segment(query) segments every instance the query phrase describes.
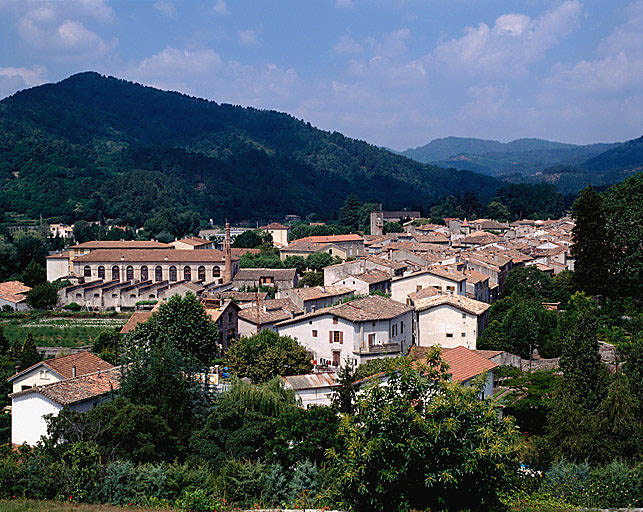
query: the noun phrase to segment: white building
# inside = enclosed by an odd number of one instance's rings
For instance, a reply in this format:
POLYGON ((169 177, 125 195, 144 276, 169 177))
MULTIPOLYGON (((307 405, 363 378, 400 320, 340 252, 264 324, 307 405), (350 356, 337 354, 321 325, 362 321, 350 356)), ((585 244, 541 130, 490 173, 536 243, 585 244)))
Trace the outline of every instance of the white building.
POLYGON ((309 350, 318 365, 331 365, 337 367, 349 360, 354 366, 374 358, 406 355, 412 343, 412 314, 413 308, 381 296, 371 296, 323 309, 277 323, 276 327, 280 335, 287 335, 295 338, 309 350))
POLYGON ((466 294, 466 276, 461 273, 445 269, 441 267, 432 267, 400 277, 394 278, 391 283, 391 295, 392 299, 403 303, 407 303, 408 295, 429 287, 445 293, 455 294, 463 296, 466 294))
POLYGON ((120 387, 120 367, 113 367, 111 369, 43 385, 28 388, 9 395, 12 401, 11 417, 11 442, 15 445, 21 445, 25 443, 34 446, 47 432, 47 425, 44 417, 49 414, 57 415, 65 407, 80 412, 85 412, 93 408, 100 402, 111 399, 112 393, 120 387))
POLYGON ((337 378, 335 372, 325 372, 319 373, 281 377, 286 389, 293 389, 297 398, 300 399, 303 407, 307 408, 312 405, 319 405, 330 406, 332 394, 334 389, 337 385, 337 378))
POLYGON ((487 325, 487 310, 491 305, 459 295, 439 294, 415 300, 416 320, 416 344, 420 347, 426 347, 437 345, 447 348, 464 346, 470 349, 476 349, 476 342, 477 338, 487 325))

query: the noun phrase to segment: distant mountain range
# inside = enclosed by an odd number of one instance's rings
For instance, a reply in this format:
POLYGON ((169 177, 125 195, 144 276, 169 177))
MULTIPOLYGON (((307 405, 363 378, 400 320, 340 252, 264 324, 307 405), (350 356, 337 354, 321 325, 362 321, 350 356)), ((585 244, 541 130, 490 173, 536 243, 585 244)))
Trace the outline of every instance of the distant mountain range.
POLYGON ((386 208, 423 208, 447 194, 476 192, 482 200, 491 198, 501 183, 492 177, 424 164, 338 133, 320 130, 287 114, 223 104, 147 87, 120 79, 89 72, 77 74, 55 84, 47 84, 22 91, 0 101, 0 209, 36 216, 63 216, 68 219, 118 218, 138 226, 158 211, 169 208, 195 213, 201 218, 240 220, 279 219, 290 213, 305 215, 315 212, 325 216, 339 208, 351 192, 362 200, 383 202, 386 208))
POLYGON ((443 167, 452 167, 457 169, 473 171, 513 182, 536 182, 545 181, 557 185, 562 192, 573 193, 590 183, 597 185, 607 185, 620 181, 643 167, 643 137, 623 143, 579 145, 568 144, 539 139, 519 139, 506 143, 490 140, 471 138, 448 137, 434 140, 424 146, 405 150, 401 154, 421 162, 443 167))

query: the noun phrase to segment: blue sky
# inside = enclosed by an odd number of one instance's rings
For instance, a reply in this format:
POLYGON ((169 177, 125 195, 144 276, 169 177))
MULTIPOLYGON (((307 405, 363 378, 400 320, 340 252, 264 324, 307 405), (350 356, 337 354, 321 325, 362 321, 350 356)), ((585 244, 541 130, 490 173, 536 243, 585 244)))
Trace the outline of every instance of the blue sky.
POLYGON ((94 0, 0 0, 0 98, 26 87, 59 80, 79 71, 91 70, 223 102, 284 111, 324 129, 333 130, 398 150, 423 144, 432 139, 452 135, 510 140, 522 137, 537 137, 576 143, 623 140, 640 136, 643 130, 643 1, 549 0, 500 1, 490 0, 287 0, 121 1, 94 0))

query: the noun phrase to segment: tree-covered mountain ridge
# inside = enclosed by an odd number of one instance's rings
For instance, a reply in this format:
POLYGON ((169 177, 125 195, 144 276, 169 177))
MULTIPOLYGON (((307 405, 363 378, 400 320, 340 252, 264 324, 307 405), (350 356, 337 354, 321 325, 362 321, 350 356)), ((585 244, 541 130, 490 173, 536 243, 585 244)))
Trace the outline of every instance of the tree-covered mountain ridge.
POLYGON ((34 216, 61 216, 68 219, 109 217, 140 225, 153 213, 164 208, 195 211, 202 217, 230 220, 280 218, 286 214, 326 213, 339 207, 351 192, 366 200, 380 201, 390 208, 425 206, 445 195, 473 191, 484 197, 492 196, 500 182, 486 176, 423 164, 336 132, 323 131, 286 113, 218 103, 86 71, 56 83, 24 90, 0 101, 0 207, 34 216))
POLYGON ((540 139, 519 139, 505 143, 493 140, 453 137, 434 140, 423 146, 402 152, 405 156, 434 165, 470 170, 515 182, 539 182, 543 181, 555 184, 563 193, 573 193, 590 183, 603 186, 619 182, 631 175, 643 166, 643 145, 640 138, 620 143, 600 143, 584 145, 567 144, 540 139))

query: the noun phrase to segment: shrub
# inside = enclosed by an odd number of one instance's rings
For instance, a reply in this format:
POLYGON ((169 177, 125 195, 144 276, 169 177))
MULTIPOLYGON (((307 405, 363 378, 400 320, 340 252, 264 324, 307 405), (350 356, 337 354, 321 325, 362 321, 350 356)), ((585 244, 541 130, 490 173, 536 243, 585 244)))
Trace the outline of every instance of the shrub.
POLYGON ((265 484, 266 468, 264 464, 260 463, 249 462, 233 460, 228 460, 221 468, 218 480, 219 487, 221 492, 229 502, 234 503, 242 507, 248 507, 263 500, 265 484))
POLYGON ((82 307, 77 303, 73 302, 64 306, 63 309, 69 311, 80 311, 82 307))
POLYGON ((191 491, 185 491, 181 497, 177 500, 176 504, 178 507, 191 512, 206 512, 222 510, 224 506, 222 500, 209 494, 203 489, 196 489, 191 491))

